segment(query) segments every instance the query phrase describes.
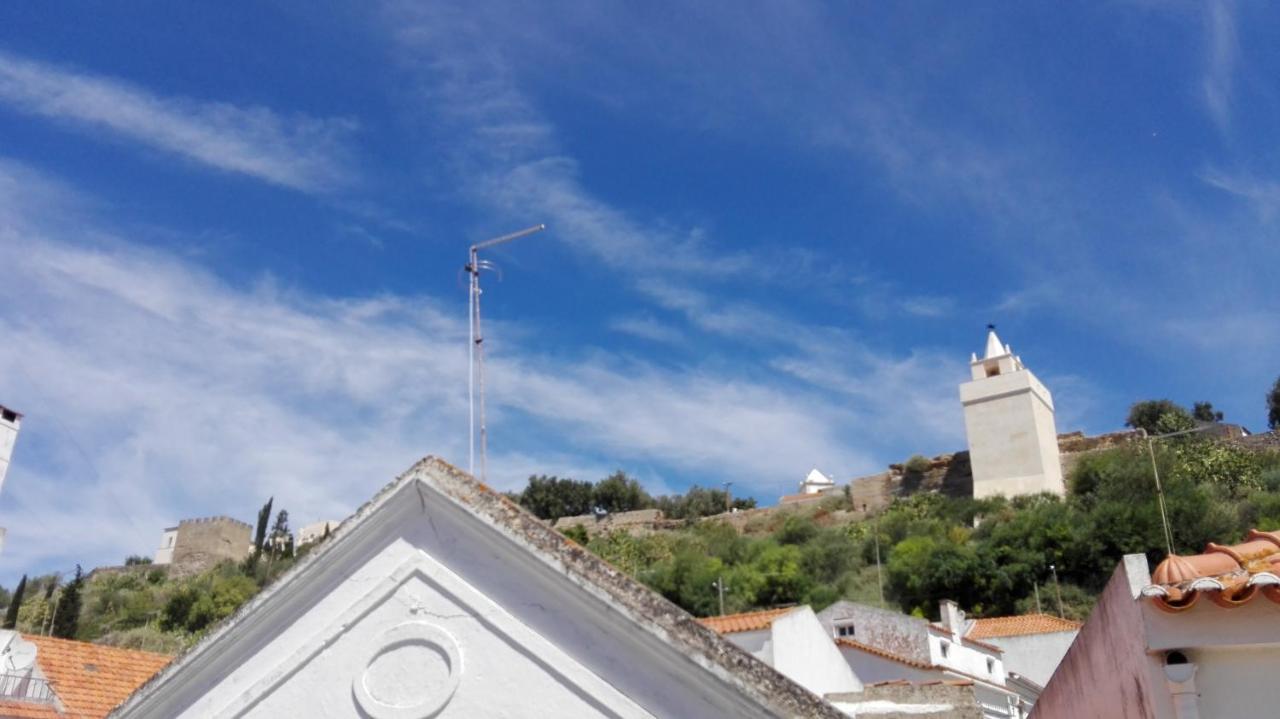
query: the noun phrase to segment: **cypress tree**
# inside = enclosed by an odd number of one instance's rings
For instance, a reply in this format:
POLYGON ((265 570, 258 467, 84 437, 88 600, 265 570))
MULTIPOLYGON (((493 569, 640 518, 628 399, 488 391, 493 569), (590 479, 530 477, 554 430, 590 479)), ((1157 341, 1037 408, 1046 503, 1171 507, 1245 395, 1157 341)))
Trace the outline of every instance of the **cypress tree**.
POLYGON ((81 607, 81 592, 84 582, 81 565, 77 564, 74 578, 64 588, 58 602, 50 633, 52 636, 67 639, 74 639, 78 629, 78 624, 81 607))
POLYGON ((18 617, 18 613, 21 605, 27 582, 27 577, 24 573, 11 598, 5 617, 3 627, 5 629, 15 629, 18 617))

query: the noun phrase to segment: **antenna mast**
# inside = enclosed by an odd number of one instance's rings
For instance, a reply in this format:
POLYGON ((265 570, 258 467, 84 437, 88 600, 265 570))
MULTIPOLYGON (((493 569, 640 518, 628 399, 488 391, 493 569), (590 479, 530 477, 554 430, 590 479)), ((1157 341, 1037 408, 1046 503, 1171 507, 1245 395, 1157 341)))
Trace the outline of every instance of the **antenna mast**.
POLYGON ((481 270, 497 270, 492 262, 479 259, 479 251, 522 238, 545 229, 545 224, 539 224, 517 232, 493 238, 470 246, 468 264, 463 268, 470 276, 469 301, 469 371, 468 384, 469 406, 469 455, 468 472, 476 477, 475 468, 477 421, 477 394, 479 409, 478 413, 480 454, 480 473, 477 477, 483 482, 487 482, 487 429, 485 417, 483 356, 483 337, 481 327, 480 300, 481 291, 479 278, 481 270))

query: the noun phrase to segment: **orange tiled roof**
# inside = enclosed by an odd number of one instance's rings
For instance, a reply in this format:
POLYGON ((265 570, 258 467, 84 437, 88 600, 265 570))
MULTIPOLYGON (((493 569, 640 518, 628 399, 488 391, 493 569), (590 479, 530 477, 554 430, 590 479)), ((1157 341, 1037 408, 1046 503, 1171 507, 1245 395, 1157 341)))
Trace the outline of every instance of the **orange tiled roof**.
POLYGON ((1207 596, 1219 606, 1229 608, 1242 605, 1261 595, 1280 604, 1280 531, 1262 532, 1255 529, 1250 531, 1244 543, 1226 546, 1209 543, 1203 553, 1189 556, 1170 555, 1158 565, 1152 575, 1152 584, 1142 590, 1142 595, 1150 599, 1159 608, 1172 612, 1184 611, 1197 603, 1202 596, 1207 596))
POLYGON ((5 699, 0 701, 0 717, 7 719, 63 719, 64 715, 59 713, 55 704, 5 699))
POLYGON ((776 619, 796 609, 796 606, 712 617, 699 618, 698 622, 720 634, 724 634, 760 630, 769 628, 776 619))
POLYGON ((24 639, 37 645, 36 661, 64 708, 66 716, 88 719, 102 718, 169 662, 171 656, 48 637, 24 635, 24 639))
POLYGON ((851 648, 913 667, 923 669, 939 668, 934 664, 923 662, 847 638, 838 638, 834 641, 839 646, 851 648))
POLYGON ((964 638, 970 640, 1062 632, 1077 630, 1083 625, 1079 622, 1041 613, 1014 616, 976 619, 964 638))

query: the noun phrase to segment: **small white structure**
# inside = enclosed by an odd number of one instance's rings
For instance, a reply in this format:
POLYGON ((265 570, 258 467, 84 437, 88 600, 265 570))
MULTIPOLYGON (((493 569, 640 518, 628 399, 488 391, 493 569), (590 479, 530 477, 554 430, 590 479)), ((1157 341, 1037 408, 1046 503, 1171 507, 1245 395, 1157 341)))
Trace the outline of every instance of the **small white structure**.
POLYGON ((340 522, 333 520, 324 520, 303 526, 298 532, 297 541, 299 547, 309 544, 324 538, 326 532, 331 533, 337 529, 340 522))
MULTIPOLYGON (((21 423, 22 415, 15 411, 0 404, 0 491, 2 491, 14 447, 21 423)), ((0 552, 3 552, 5 539, 7 533, 4 528, 0 528, 0 552)))
POLYGON ((160 547, 156 550, 153 561, 154 565, 166 565, 172 563, 173 559, 175 546, 178 536, 179 527, 175 526, 164 529, 161 540, 160 547))
POLYGON ((702 627, 687 613, 587 552, 520 507, 444 462, 428 457, 392 483, 317 548, 118 707, 114 718, 270 717, 347 717, 369 719, 528 717, 651 719, 655 717, 842 717, 836 708, 702 627))
POLYGON ((800 494, 818 494, 835 487, 835 481, 823 473, 818 468, 813 468, 808 474, 805 479, 800 485, 800 494))
POLYGON ((976 355, 971 357, 971 381, 962 384, 959 389, 963 408, 973 475, 973 493, 975 498, 1001 495, 1009 497, 1044 492, 1064 494, 1065 490, 1060 461, 1053 402, 1050 392, 1023 364, 1008 345, 1001 344, 994 327, 990 325, 984 355, 980 360, 976 355))

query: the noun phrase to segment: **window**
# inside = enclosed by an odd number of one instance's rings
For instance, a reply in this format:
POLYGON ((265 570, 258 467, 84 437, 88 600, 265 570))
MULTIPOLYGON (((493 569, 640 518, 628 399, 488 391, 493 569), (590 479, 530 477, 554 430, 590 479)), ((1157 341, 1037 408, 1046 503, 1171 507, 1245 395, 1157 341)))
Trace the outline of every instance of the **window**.
POLYGON ((0 416, 2 416, 4 421, 11 422, 16 421, 17 417, 16 413, 10 410, 6 409, 2 409, 0 412, 0 416))
POLYGON ((989 657, 986 661, 987 670, 988 674, 994 674, 995 664, 995 660, 989 657))
POLYGON ((949 643, 945 641, 940 642, 941 655, 945 660, 949 655, 949 643))
POLYGON ((853 623, 835 624, 835 633, 837 638, 853 638, 855 635, 855 628, 853 623))

